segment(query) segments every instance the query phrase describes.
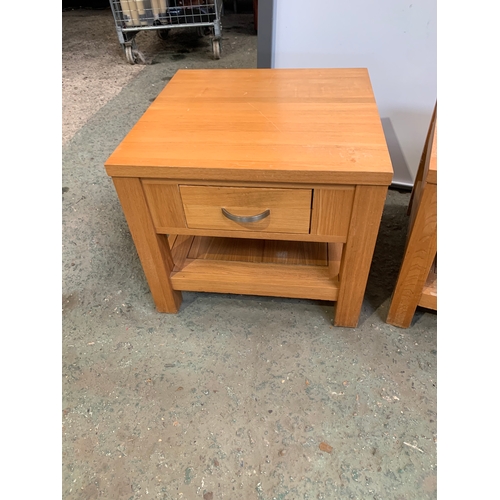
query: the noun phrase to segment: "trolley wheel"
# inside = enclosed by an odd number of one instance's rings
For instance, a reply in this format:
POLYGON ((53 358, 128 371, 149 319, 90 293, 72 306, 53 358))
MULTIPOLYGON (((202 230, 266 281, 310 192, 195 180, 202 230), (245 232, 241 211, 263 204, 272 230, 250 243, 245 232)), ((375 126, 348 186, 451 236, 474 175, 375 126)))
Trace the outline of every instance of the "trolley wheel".
POLYGON ((155 31, 157 31, 157 33, 158 37, 162 40, 164 40, 164 41, 168 39, 170 31, 169 29, 160 29, 155 31))
POLYGON ((212 42, 213 56, 216 60, 220 59, 220 40, 216 39, 215 38, 212 42))
POLYGON ((130 46, 126 46, 124 50, 125 50, 125 54, 127 61, 128 62, 133 65, 137 63, 137 59, 136 58, 132 47, 130 46))
POLYGON ((196 29, 197 36, 201 38, 207 36, 205 35, 209 35, 211 32, 210 28, 206 26, 197 26, 196 29))

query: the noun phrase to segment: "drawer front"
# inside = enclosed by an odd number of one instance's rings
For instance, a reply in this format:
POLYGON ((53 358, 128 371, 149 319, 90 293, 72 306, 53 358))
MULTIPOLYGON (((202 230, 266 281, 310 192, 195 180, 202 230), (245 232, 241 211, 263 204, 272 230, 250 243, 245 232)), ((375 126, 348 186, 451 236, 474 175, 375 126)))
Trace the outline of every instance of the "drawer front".
POLYGON ((184 212, 188 228, 199 229, 245 231, 259 231, 275 233, 308 234, 310 225, 312 190, 308 189, 243 188, 230 187, 179 185, 184 212), (260 215, 260 220, 246 221, 250 217, 260 215), (222 209, 227 212, 225 216, 222 209))

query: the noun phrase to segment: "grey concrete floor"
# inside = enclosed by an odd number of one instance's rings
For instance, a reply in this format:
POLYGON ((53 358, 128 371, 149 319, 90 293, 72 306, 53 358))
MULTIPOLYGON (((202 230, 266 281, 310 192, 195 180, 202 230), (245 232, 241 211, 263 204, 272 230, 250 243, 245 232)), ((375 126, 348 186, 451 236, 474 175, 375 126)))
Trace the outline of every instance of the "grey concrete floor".
POLYGON ((112 183, 105 173, 103 163, 179 67, 252 67, 255 63, 256 40, 248 28, 252 16, 232 17, 233 29, 224 31, 230 44, 241 31, 241 52, 237 43, 218 62, 210 59, 208 46, 184 33, 176 41, 190 49, 181 52, 176 44, 156 51, 152 63, 139 72, 120 92, 90 118, 63 147, 63 305, 63 405, 63 498, 68 499, 316 499, 431 499, 437 497, 436 436, 436 313, 418 309, 410 329, 402 330, 384 323, 401 259, 406 235, 408 192, 389 191, 358 328, 350 329, 333 327, 335 304, 315 301, 218 294, 186 293, 178 315, 157 314, 112 183))

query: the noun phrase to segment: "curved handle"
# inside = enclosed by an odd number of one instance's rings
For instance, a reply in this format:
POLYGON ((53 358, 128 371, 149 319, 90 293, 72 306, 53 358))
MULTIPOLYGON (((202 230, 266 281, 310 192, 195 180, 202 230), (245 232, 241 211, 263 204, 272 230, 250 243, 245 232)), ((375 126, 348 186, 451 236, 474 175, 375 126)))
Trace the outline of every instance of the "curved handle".
POLYGON ((245 223, 257 222, 264 219, 270 215, 270 210, 268 209, 261 213, 256 215, 250 216, 239 216, 229 213, 225 208, 221 208, 223 215, 227 218, 236 222, 245 223))

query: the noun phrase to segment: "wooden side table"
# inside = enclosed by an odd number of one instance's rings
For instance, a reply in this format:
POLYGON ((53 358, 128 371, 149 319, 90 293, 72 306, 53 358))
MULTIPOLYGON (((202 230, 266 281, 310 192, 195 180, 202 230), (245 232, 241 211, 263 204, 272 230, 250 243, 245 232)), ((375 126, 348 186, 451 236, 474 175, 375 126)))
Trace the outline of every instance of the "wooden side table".
POLYGON ((409 327, 417 307, 419 306, 437 311, 437 109, 435 108, 432 117, 412 193, 408 210, 410 216, 407 242, 404 256, 392 299, 386 322, 393 325, 404 328, 409 327))
POLYGON ((181 303, 181 291, 197 291, 278 296, 336 301, 335 325, 352 327, 357 325, 387 190, 393 174, 389 155, 367 69, 232 69, 228 70, 179 70, 106 162, 107 173, 112 177, 158 311, 176 313, 181 303))

